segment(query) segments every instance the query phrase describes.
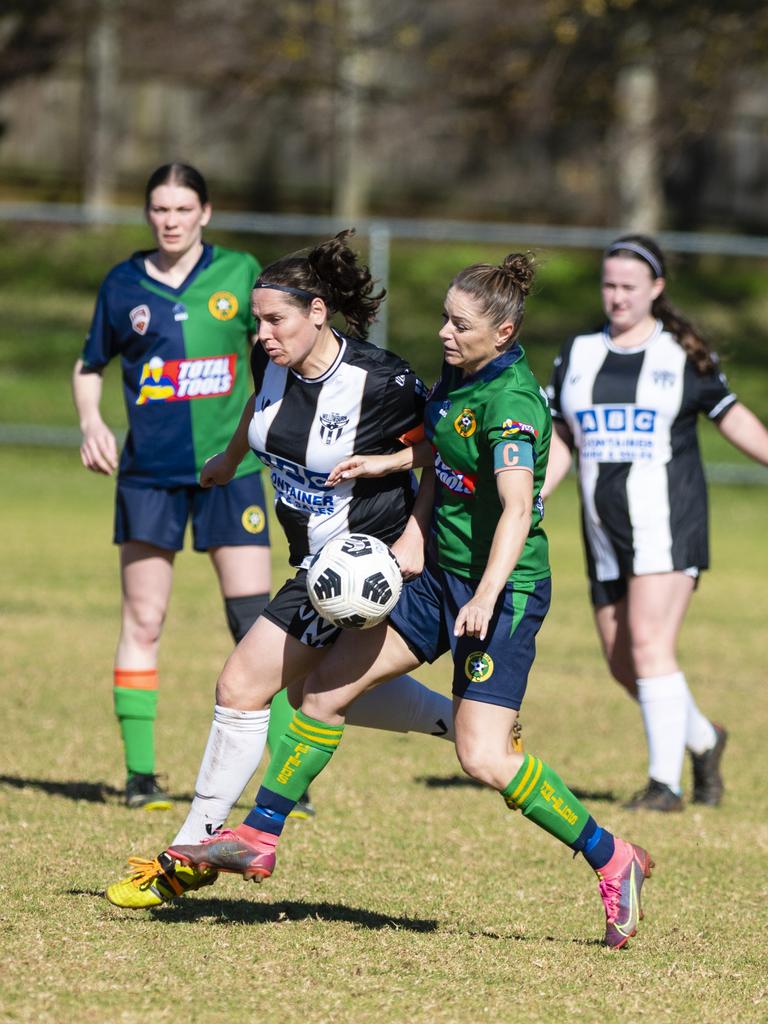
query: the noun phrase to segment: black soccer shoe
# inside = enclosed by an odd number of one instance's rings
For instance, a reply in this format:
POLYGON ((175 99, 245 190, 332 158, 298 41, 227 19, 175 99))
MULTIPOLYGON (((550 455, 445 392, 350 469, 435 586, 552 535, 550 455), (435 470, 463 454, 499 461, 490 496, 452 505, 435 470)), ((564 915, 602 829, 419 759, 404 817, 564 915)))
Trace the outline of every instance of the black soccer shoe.
POLYGON ((684 807, 683 799, 673 791, 669 786, 650 777, 645 788, 635 793, 629 801, 622 805, 625 810, 648 810, 668 813, 682 811, 684 807))
POLYGON ((724 785, 720 771, 720 763, 728 738, 728 733, 723 726, 713 723, 717 737, 715 745, 711 749, 699 754, 691 753, 693 772, 693 789, 692 802, 712 806, 719 806, 724 790, 724 785))
POLYGON ((133 809, 156 810, 170 810, 173 805, 168 795, 158 783, 157 778, 154 774, 134 773, 128 776, 125 791, 125 805, 133 809))

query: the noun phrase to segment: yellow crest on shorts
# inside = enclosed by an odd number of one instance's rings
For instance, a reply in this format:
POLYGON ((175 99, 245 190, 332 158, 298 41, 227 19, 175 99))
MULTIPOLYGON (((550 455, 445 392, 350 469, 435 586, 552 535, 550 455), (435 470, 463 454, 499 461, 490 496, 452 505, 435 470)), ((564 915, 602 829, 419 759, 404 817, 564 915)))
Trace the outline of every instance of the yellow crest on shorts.
POLYGON ((482 651, 477 651, 469 654, 465 662, 464 669, 466 677, 473 683, 478 683, 485 682, 493 674, 494 668, 494 662, 490 655, 482 651))
POLYGON ((208 309, 211 315, 218 320, 223 321, 231 320, 237 314, 239 306, 238 301, 235 295, 228 291, 217 291, 210 296, 208 303, 208 309))
POLYGON ((464 407, 454 421, 454 428, 462 437, 466 438, 470 437, 475 433, 477 426, 477 422, 475 414, 472 410, 464 407))
POLYGON ((244 529, 251 534, 258 534, 264 530, 266 523, 266 518, 263 509, 256 505, 250 505, 244 509, 241 518, 241 522, 244 529))

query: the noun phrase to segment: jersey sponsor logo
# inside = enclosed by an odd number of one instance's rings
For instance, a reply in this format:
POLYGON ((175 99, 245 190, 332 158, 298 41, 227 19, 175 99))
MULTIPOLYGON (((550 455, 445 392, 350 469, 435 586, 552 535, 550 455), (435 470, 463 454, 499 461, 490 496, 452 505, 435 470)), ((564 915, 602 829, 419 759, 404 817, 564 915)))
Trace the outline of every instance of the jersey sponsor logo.
POLYGON ((506 438, 521 432, 529 434, 537 438, 540 432, 530 424, 506 418, 502 424, 502 436, 506 438))
POLYGON ((241 524, 246 531, 251 534, 256 534, 260 533, 264 530, 266 523, 266 517, 263 509, 257 505, 250 505, 244 509, 241 518, 241 524))
POLYGON ((448 466, 443 460, 439 453, 435 451, 435 470, 437 477, 444 486, 455 493, 471 496, 475 493, 476 485, 476 476, 469 474, 465 474, 448 466))
POLYGON ((211 315, 216 319, 222 321, 227 321, 233 319, 237 314, 239 307, 238 301, 235 295, 228 291, 216 291, 210 297, 208 303, 208 309, 211 315))
POLYGON ((576 416, 583 435, 580 451, 580 459, 607 463, 637 461, 653 461, 656 444, 656 410, 627 406, 598 406, 577 411, 576 416))
POLYGON ((316 515, 330 515, 336 511, 334 496, 327 492, 308 490, 297 486, 278 472, 272 472, 270 478, 276 494, 276 499, 293 508, 316 515))
POLYGON ((237 354, 232 354, 218 357, 175 360, 163 360, 155 355, 143 366, 139 384, 139 393, 136 406, 160 401, 166 402, 185 401, 200 398, 225 396, 231 392, 235 377, 237 354))
POLYGON ((459 414, 454 421, 454 428, 462 437, 467 438, 471 437, 475 433, 477 426, 477 422, 475 414, 470 408, 464 408, 459 414))
POLYGON ((277 474, 286 478, 307 488, 320 490, 326 488, 327 473, 313 472, 306 467, 285 458, 268 453, 253 449, 257 457, 266 465, 276 471, 277 474))
POLYGON ((136 333, 142 336, 146 335, 151 319, 151 313, 148 305, 142 304, 131 309, 129 313, 129 317, 132 328, 136 333))
POLYGON ((338 413, 324 413, 320 415, 320 437, 327 446, 338 441, 341 436, 344 427, 349 421, 349 417, 338 413))
POLYGON ((649 433, 654 431, 656 411, 629 406, 599 406, 593 408, 577 411, 576 415, 583 433, 586 434, 599 432, 616 433, 636 432, 649 433))
POLYGON ((189 315, 185 307, 181 302, 174 305, 172 312, 173 312, 174 321, 179 322, 186 321, 189 315))
POLYGON ((490 655, 486 652, 480 651, 469 653, 465 661, 464 667, 465 677, 473 683, 481 683, 486 681, 490 678, 494 671, 494 662, 490 655))

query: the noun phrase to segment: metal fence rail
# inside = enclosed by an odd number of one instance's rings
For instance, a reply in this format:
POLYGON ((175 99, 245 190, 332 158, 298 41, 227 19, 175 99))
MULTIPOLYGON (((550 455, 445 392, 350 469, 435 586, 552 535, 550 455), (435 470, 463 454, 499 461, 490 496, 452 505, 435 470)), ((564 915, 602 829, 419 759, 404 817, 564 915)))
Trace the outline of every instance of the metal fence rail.
MULTIPOLYGON (((27 424, 0 423, 0 445, 39 448, 63 448, 74 449, 79 447, 81 439, 80 431, 76 427, 62 426, 50 426, 27 424)), ((712 463, 704 466, 708 482, 716 484, 730 484, 748 486, 768 486, 768 468, 760 466, 724 463, 712 463)), ((118 431, 115 436, 121 448, 125 434, 118 431)))
MULTIPOLYGON (((390 251, 393 240, 444 241, 601 250, 621 233, 619 229, 597 228, 517 223, 502 223, 410 218, 359 218, 354 227, 369 240, 369 264, 373 277, 387 289, 389 284, 390 251)), ((302 214, 279 214, 221 210, 214 213, 213 227, 237 233, 302 236, 307 238, 327 236, 349 226, 348 221, 331 216, 302 214)), ((81 225, 130 225, 143 223, 143 213, 134 207, 113 206, 95 209, 72 203, 24 203, 0 202, 0 221, 35 222, 81 225)), ((668 251, 690 254, 708 254, 768 258, 768 237, 710 233, 662 232, 656 235, 660 245, 668 251)), ((371 331, 371 341, 386 348, 388 334, 387 311, 385 303, 371 331)))

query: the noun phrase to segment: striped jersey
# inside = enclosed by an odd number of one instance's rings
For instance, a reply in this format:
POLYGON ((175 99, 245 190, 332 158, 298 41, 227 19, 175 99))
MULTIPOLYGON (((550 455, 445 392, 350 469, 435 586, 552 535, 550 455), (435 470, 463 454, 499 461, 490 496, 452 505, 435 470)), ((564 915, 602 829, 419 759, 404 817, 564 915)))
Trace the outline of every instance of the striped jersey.
MULTIPOLYGON (((113 268, 102 283, 82 357, 85 369, 100 370, 114 357, 120 356, 129 429, 120 462, 119 477, 139 486, 171 486, 195 484, 206 459, 225 448, 236 427, 250 393, 249 361, 251 337, 256 328, 250 308, 250 293, 260 268, 253 256, 205 244, 199 261, 177 289, 150 278, 145 269, 146 252, 140 252, 113 268)), ((259 463, 250 454, 238 469, 238 477, 260 470, 259 463)))
POLYGON ((638 348, 624 349, 614 345, 607 330, 575 337, 566 344, 555 363, 549 391, 553 417, 567 423, 577 449, 584 535, 590 574, 601 582, 625 576, 708 567, 707 493, 696 428, 700 413, 717 422, 736 401, 722 372, 699 374, 679 343, 658 321, 653 335, 638 348))
POLYGON ((248 433, 250 448, 270 471, 277 517, 288 538, 290 565, 306 568, 314 555, 330 538, 352 532, 368 533, 391 545, 401 534, 411 510, 414 491, 412 474, 403 471, 383 478, 343 481, 331 489, 325 485, 328 474, 340 460, 356 454, 386 454, 403 447, 398 438, 423 422, 425 386, 401 358, 376 346, 338 334, 339 351, 332 365, 319 378, 305 378, 292 369, 272 363, 260 345, 255 346, 251 357, 256 402, 248 433))
POLYGON ((544 510, 540 492, 545 477, 552 427, 547 398, 530 370, 522 346, 516 344, 473 375, 463 378, 458 368, 444 365, 440 380, 430 394, 425 419, 425 433, 434 447, 437 484, 434 518, 439 566, 455 574, 469 579, 480 579, 488 562, 492 541, 502 510, 495 473, 519 460, 521 447, 527 449, 525 463, 533 472, 533 505, 529 532, 519 559, 510 577, 513 582, 533 581, 550 576, 547 538, 541 523, 544 510))

